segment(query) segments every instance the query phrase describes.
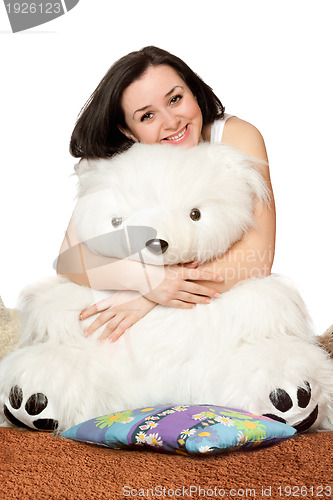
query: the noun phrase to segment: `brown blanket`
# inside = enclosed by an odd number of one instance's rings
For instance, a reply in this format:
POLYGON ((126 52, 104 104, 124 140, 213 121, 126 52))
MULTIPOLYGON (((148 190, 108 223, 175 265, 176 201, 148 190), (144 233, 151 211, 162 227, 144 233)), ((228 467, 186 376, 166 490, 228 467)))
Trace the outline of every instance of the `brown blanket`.
POLYGON ((136 451, 114 450, 55 437, 51 434, 2 428, 0 432, 0 499, 85 499, 164 498, 244 498, 333 498, 333 432, 324 432, 305 434, 268 448, 246 451, 239 451, 228 454, 203 457, 187 457, 147 451, 136 451))

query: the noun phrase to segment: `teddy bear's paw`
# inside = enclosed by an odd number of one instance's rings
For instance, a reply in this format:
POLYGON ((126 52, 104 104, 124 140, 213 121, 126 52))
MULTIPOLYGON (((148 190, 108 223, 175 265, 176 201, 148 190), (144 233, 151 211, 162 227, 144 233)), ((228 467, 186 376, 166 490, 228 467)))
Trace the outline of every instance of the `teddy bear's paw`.
POLYGON ((304 432, 314 425, 317 420, 319 410, 317 405, 311 404, 313 401, 311 387, 309 382, 305 381, 302 387, 297 387, 295 395, 290 395, 286 390, 279 388, 272 391, 269 396, 270 402, 278 413, 266 413, 265 416, 283 423, 287 423, 296 429, 298 433, 304 432))
POLYGON ((39 416, 47 410, 48 406, 48 397, 42 393, 37 393, 30 395, 25 401, 23 391, 18 385, 11 387, 8 398, 8 405, 5 404, 3 409, 4 415, 9 422, 15 426, 23 428, 46 431, 55 431, 58 427, 58 422, 51 418, 36 418, 34 417, 39 416))

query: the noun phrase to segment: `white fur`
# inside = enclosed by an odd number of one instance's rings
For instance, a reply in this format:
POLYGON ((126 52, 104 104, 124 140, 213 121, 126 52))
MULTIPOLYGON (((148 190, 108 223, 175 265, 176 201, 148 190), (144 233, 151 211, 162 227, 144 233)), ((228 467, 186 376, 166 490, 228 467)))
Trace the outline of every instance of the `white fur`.
MULTIPOLYGON (((333 365, 325 352, 317 345, 306 308, 297 291, 286 278, 274 275, 268 277, 248 280, 240 283, 208 305, 199 305, 190 310, 157 307, 132 327, 115 343, 99 342, 97 333, 87 340, 81 333, 94 318, 79 323, 79 311, 109 294, 78 286, 61 277, 49 278, 26 289, 21 296, 23 323, 20 348, 9 355, 0 364, 0 406, 9 405, 8 396, 12 386, 21 386, 26 401, 30 394, 41 392, 47 395, 49 404, 39 417, 58 419, 60 430, 102 414, 146 405, 210 403, 244 409, 254 413, 274 413, 295 426, 318 405, 319 415, 314 427, 333 428, 332 399, 333 365), (270 392, 278 388, 286 390, 294 403, 288 412, 278 412, 269 399, 270 392), (296 391, 306 382, 312 387, 312 397, 307 409, 298 408, 296 391)), ((78 206, 75 215, 79 236, 96 253, 118 257, 127 257, 153 264, 186 262, 196 258, 202 262, 222 254, 254 224, 252 210, 255 197, 266 201, 267 195, 264 182, 248 158, 227 146, 204 144, 188 150, 167 146, 134 146, 127 152, 111 160, 81 161, 78 170, 80 180, 78 206), (154 255, 144 247, 147 230, 143 228, 135 242, 141 250, 131 253, 123 238, 113 245, 112 233, 117 230, 123 236, 130 227, 154 228, 157 238, 167 241, 170 245, 164 255, 154 255), (188 216, 193 208, 201 209, 201 219, 195 222, 188 216), (123 217, 123 225, 114 230, 111 224, 112 217, 123 217)), ((27 425, 33 427, 32 419, 22 411, 23 407, 11 412, 27 425)), ((2 416, 3 425, 9 424, 2 416)))

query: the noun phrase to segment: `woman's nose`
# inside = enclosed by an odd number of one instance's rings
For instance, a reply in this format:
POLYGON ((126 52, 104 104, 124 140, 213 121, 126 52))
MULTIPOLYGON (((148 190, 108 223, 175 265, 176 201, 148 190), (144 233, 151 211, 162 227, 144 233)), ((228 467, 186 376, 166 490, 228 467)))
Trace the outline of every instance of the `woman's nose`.
POLYGON ((173 130, 177 130, 177 128, 180 122, 180 120, 173 112, 168 110, 167 112, 166 110, 163 116, 163 125, 166 130, 170 129, 173 130))

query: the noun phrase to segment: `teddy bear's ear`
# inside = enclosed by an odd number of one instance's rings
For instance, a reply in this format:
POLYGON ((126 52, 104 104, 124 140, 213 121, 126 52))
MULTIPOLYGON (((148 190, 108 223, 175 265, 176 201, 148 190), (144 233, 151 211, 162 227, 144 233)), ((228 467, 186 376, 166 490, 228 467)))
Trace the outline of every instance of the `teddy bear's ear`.
POLYGON ((96 171, 97 169, 96 161, 94 160, 81 159, 74 167, 75 172, 72 174, 77 176, 78 183, 77 186, 77 197, 81 197, 85 190, 85 189, 89 187, 92 172, 96 171))
POLYGON ((79 176, 79 177, 85 173, 87 173, 91 171, 94 167, 93 163, 95 163, 91 160, 83 159, 81 159, 78 163, 74 165, 75 174, 79 176))
POLYGON ((86 159, 81 159, 74 167, 74 175, 77 175, 78 181, 78 189, 80 190, 85 189, 89 186, 91 178, 92 173, 99 171, 104 161, 100 160, 86 159))

